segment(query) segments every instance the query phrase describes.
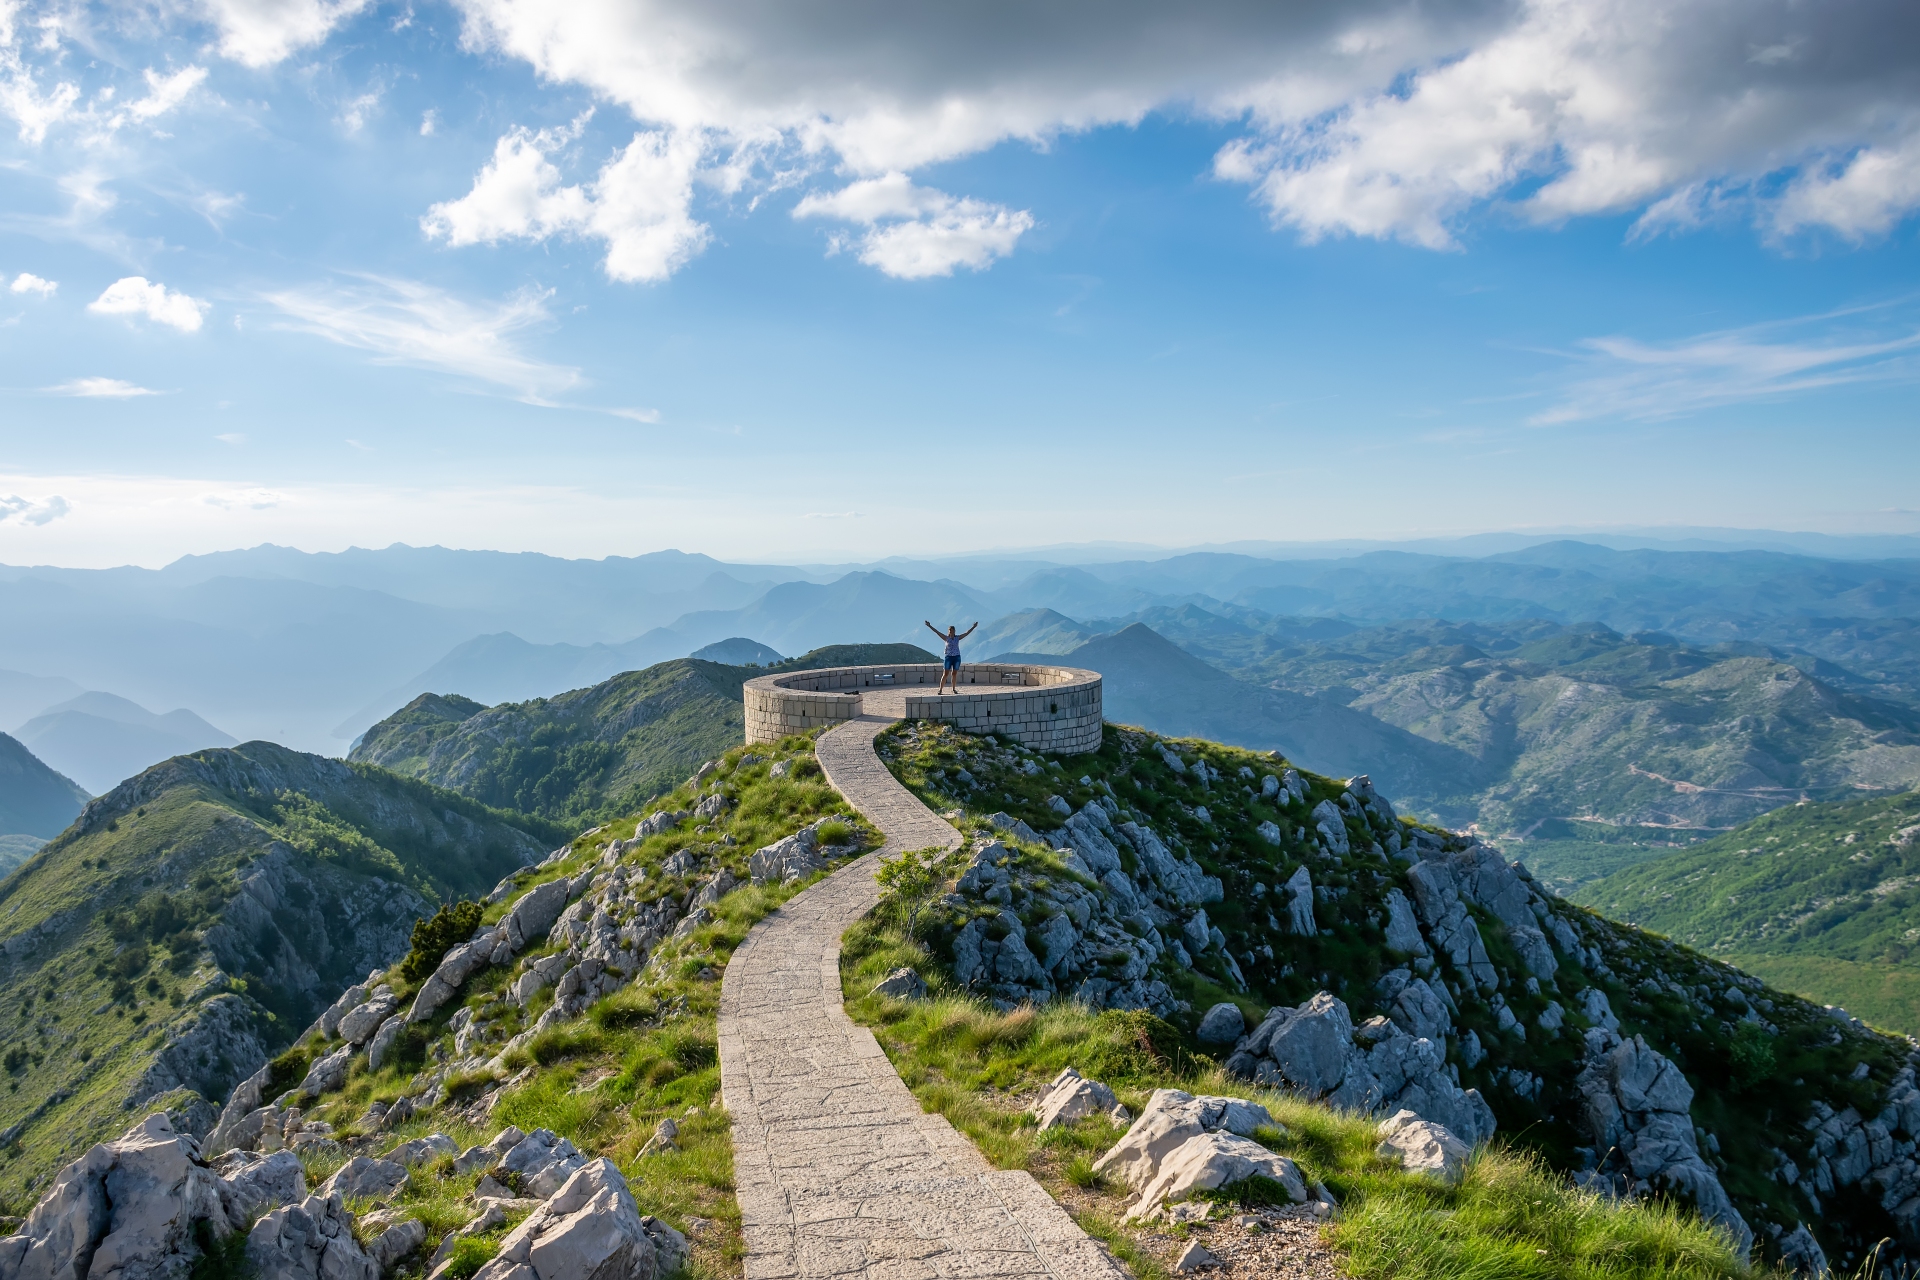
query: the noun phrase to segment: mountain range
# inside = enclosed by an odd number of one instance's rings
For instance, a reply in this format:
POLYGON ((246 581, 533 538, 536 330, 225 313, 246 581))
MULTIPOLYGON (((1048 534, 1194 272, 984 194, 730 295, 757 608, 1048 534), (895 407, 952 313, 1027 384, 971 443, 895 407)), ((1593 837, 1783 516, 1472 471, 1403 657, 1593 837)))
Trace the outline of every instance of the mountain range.
POLYGON ((48 765, 74 778, 92 794, 104 793, 123 780, 168 757, 206 748, 235 745, 235 739, 184 707, 159 716, 125 698, 95 690, 53 706, 27 721, 16 731, 19 740, 48 765))

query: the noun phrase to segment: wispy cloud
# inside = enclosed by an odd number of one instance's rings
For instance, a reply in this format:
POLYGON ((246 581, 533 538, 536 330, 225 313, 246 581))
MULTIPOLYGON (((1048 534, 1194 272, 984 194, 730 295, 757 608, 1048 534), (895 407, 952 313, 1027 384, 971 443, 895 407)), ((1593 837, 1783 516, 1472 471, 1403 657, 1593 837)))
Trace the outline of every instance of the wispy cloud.
POLYGON ((11 521, 30 526, 43 526, 71 512, 71 505, 66 498, 56 494, 37 501, 14 494, 0 496, 0 525, 11 521))
POLYGON ((1529 420, 1535 426, 1605 418, 1662 419, 1727 405, 1764 401, 1847 384, 1912 379, 1919 372, 1908 356, 1920 347, 1920 330, 1850 340, 1828 336, 1795 338, 1792 333, 1839 317, 1824 315, 1780 323, 1713 332, 1666 343, 1654 343, 1620 335, 1585 339, 1573 359, 1584 373, 1568 382, 1555 404, 1529 420))
POLYGON ((315 286, 266 294, 263 298, 287 317, 283 327, 316 335, 338 344, 373 353, 374 363, 430 369, 505 388, 524 401, 544 404, 580 382, 579 369, 538 360, 522 352, 516 339, 526 330, 546 324, 551 319, 545 304, 550 293, 525 291, 500 302, 472 302, 414 280, 362 276, 357 284, 315 286))
POLYGON ((105 377, 84 377, 46 388, 49 393, 74 397, 120 399, 158 395, 163 393, 127 381, 105 377))

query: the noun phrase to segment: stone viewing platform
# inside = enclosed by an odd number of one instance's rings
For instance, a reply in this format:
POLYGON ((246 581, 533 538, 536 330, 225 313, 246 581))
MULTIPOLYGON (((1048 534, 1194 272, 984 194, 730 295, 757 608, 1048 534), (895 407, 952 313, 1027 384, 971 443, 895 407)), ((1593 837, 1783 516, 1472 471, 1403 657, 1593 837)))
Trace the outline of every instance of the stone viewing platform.
POLYGON ((743 689, 747 743, 772 742, 791 734, 829 727, 859 718, 865 709, 897 719, 941 720, 969 733, 996 733, 1038 751, 1067 755, 1094 752, 1100 747, 1103 720, 1102 677, 1095 671, 1061 666, 985 663, 964 665, 959 675, 959 693, 937 693, 942 666, 930 664, 829 668, 763 676, 747 681, 743 689))

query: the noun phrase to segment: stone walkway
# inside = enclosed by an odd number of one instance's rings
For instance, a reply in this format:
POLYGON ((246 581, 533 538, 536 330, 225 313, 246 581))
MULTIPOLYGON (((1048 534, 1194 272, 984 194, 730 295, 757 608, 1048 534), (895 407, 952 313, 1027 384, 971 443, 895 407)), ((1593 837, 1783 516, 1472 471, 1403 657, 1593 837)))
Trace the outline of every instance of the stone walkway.
POLYGON ((1056 1280, 1125 1280, 1126 1274, 1025 1171, 997 1171, 941 1115, 924 1113, 867 1030, 854 1024, 843 1011, 838 963, 842 931, 873 907, 880 893, 872 877, 879 859, 902 849, 959 845, 960 834, 917 801, 879 762, 872 740, 904 711, 904 693, 890 691, 865 697, 866 714, 821 736, 816 754, 831 783, 887 837, 883 849, 849 865, 797 897, 756 926, 725 969, 718 1026, 724 1101, 732 1120, 736 1189, 743 1222, 746 1280, 857 1276, 905 1280, 961 1280, 974 1277, 1052 1277, 1056 1280))

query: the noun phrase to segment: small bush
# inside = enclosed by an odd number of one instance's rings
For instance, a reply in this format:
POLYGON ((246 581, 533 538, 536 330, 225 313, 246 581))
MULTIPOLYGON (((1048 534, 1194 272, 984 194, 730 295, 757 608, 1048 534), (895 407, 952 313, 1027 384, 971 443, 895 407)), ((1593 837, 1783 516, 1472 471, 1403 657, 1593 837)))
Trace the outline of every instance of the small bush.
POLYGON ((835 820, 821 824, 816 833, 820 845, 839 845, 847 843, 853 837, 853 828, 847 822, 835 820))
POLYGON ((416 984, 424 981, 437 967, 448 950, 468 940, 483 920, 484 909, 479 902, 459 901, 444 905, 429 919, 417 921, 412 930, 410 951, 400 967, 400 976, 407 982, 416 984))
POLYGON ((271 1061, 269 1078, 262 1092, 262 1102, 271 1101, 301 1082, 304 1078, 311 1064, 310 1053, 298 1046, 287 1050, 271 1061))

